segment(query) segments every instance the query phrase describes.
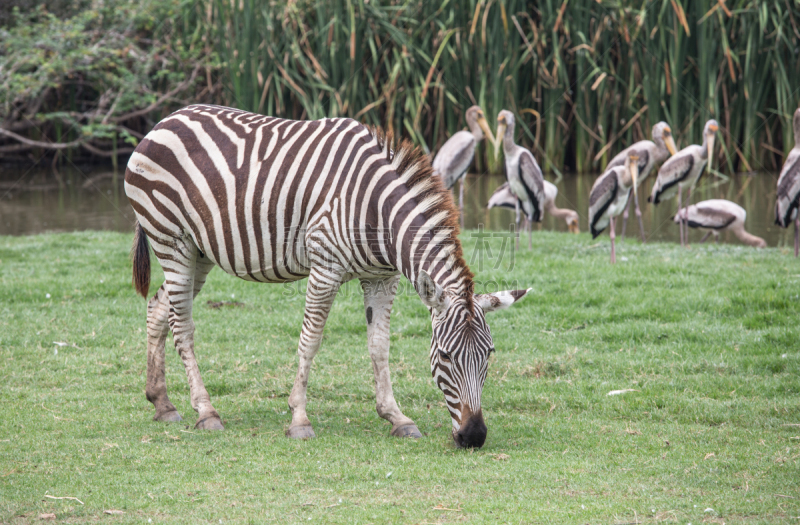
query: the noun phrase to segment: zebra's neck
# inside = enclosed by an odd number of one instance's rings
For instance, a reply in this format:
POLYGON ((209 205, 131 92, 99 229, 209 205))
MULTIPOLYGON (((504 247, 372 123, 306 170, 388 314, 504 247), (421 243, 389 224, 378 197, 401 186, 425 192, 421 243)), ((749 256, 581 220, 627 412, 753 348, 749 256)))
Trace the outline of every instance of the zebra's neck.
MULTIPOLYGON (((397 147, 391 155, 390 162, 398 177, 397 181, 386 186, 393 188, 380 209, 381 221, 390 234, 378 236, 382 239, 381 251, 387 255, 390 263, 415 285, 420 274, 424 270, 445 291, 464 296, 471 307, 473 285, 471 272, 464 261, 458 234, 459 215, 449 191, 444 188, 440 178, 433 176, 429 160, 422 151, 405 141, 397 147)), ((385 137, 377 136, 379 145, 385 149, 385 137)))
POLYGON ((408 228, 403 229, 402 226, 392 233, 392 251, 395 255, 395 265, 412 284, 416 284, 421 271, 427 272, 435 282, 445 291, 470 298, 473 290, 472 274, 464 262, 460 242, 457 237, 458 232, 457 225, 447 224, 446 217, 442 217, 442 212, 433 214, 427 218, 417 211, 421 204, 419 201, 400 224, 409 224, 408 228))

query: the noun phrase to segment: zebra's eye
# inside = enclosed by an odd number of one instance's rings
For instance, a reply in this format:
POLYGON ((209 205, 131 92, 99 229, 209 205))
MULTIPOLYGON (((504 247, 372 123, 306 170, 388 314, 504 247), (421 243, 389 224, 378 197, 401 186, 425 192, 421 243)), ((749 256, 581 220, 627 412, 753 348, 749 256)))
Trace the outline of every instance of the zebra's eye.
POLYGON ((448 362, 450 361, 450 358, 448 354, 441 350, 439 350, 439 356, 441 360, 448 362))

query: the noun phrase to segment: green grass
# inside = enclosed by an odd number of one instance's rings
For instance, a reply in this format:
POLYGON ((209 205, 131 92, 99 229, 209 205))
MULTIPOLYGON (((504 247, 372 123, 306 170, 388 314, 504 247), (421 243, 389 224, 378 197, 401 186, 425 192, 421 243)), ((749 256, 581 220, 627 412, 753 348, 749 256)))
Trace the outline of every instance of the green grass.
MULTIPOLYGON (((145 372, 144 301, 130 289, 129 234, 93 233, 0 237, 0 522, 38 522, 39 513, 54 512, 59 522, 151 523, 369 523, 499 522, 504 523, 793 523, 800 514, 800 392, 798 334, 800 264, 784 249, 755 250, 731 245, 694 245, 686 252, 671 244, 641 245, 626 239, 617 256, 628 260, 609 266, 607 241, 539 231, 532 252, 518 252, 513 270, 473 267, 479 280, 504 279, 535 288, 531 296, 510 310, 494 314, 490 321, 496 344, 482 400, 489 433, 485 448, 473 451, 453 449, 443 397, 430 378, 427 354, 431 326, 419 299, 405 294, 394 303, 391 362, 396 398, 426 436, 416 442, 388 437, 389 425, 376 416, 363 310, 356 286, 348 285, 334 307, 309 386, 309 413, 319 438, 302 443, 283 437, 290 418, 286 404, 295 369, 304 298, 279 285, 259 286, 213 271, 195 309, 200 369, 227 430, 217 433, 194 431, 186 381, 179 359, 168 342, 168 389, 186 424, 157 424, 144 394, 145 372), (233 299, 245 305, 212 310, 205 302, 233 299), (45 495, 78 497, 82 502, 47 499, 45 495), (635 389, 623 396, 606 396, 616 389, 635 389), (102 515, 108 509, 124 510, 123 516, 102 515)), ((475 244, 467 233, 465 251, 471 258, 475 244)))

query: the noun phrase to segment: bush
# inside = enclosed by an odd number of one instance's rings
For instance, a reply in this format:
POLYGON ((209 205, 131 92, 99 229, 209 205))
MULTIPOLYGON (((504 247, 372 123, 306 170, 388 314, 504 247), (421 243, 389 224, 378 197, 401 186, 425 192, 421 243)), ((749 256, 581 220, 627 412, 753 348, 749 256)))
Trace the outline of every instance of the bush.
POLYGON ((9 156, 48 150, 60 151, 81 148, 91 154, 109 157, 129 153, 155 122, 172 110, 187 103, 208 98, 215 88, 209 74, 213 69, 214 55, 202 35, 186 31, 195 21, 196 13, 182 0, 137 1, 115 0, 101 3, 74 16, 60 19, 42 6, 25 16, 16 10, 14 27, 0 30, 0 106, 6 143, 0 146, 0 155, 9 156))

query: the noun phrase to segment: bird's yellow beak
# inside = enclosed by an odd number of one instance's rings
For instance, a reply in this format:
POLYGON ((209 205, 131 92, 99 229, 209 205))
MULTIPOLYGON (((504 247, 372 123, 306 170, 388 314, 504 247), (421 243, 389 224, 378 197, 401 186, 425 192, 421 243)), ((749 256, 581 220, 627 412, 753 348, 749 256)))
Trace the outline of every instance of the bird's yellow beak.
POLYGON ((714 125, 709 127, 710 132, 707 137, 708 162, 707 163, 707 172, 710 173, 712 164, 714 147, 715 137, 718 127, 714 125))
POLYGON ((675 142, 673 137, 669 128, 666 128, 664 131, 668 134, 664 140, 666 146, 671 155, 675 155, 677 150, 675 142))
POLYGON ((479 126, 482 130, 486 138, 493 146, 496 152, 496 145, 495 138, 491 132, 490 128, 487 121, 483 115, 478 118, 477 122, 479 126))
POLYGON ((504 137, 507 126, 505 119, 502 117, 498 119, 497 131, 494 142, 495 150, 495 159, 499 158, 499 153, 501 148, 500 146, 503 142, 503 137, 504 137))
POLYGON ((634 197, 638 199, 638 194, 637 190, 638 182, 638 156, 631 155, 630 158, 629 168, 632 180, 634 197))

